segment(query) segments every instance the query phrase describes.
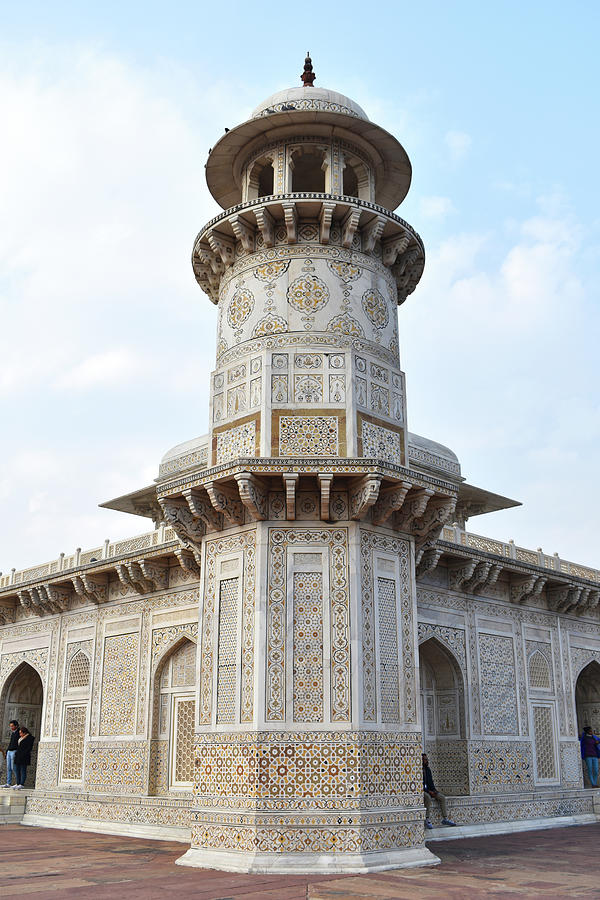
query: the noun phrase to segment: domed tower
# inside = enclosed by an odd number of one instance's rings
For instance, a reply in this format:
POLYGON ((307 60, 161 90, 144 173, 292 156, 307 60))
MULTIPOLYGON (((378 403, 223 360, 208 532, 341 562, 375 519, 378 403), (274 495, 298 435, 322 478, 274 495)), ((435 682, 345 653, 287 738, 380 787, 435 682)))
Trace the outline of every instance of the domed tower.
POLYGON ((196 280, 219 310, 216 366, 212 376, 208 463, 196 469, 192 452, 184 470, 163 473, 157 493, 165 517, 200 564, 199 658, 195 763, 196 778, 191 847, 182 863, 249 872, 361 871, 437 861, 424 847, 421 758, 416 651, 415 566, 435 552, 434 543, 455 506, 460 473, 457 463, 408 442, 403 372, 400 368, 397 308, 416 287, 424 266, 424 248, 417 233, 393 212, 409 190, 412 169, 404 148, 349 98, 311 85, 315 75, 307 57, 302 86, 277 93, 258 106, 249 120, 227 132, 211 151, 206 169, 209 189, 224 211, 205 226, 195 241, 192 259, 196 280))

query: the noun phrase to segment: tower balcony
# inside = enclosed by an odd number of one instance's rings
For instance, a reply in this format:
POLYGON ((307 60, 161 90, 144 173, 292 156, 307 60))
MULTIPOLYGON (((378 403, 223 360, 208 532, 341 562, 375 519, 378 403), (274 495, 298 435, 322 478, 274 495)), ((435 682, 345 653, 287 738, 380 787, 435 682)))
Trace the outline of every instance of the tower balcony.
POLYGON ((219 290, 223 274, 240 259, 254 253, 265 252, 268 260, 268 251, 280 245, 319 244, 374 256, 390 271, 397 288, 397 301, 400 305, 416 287, 424 270, 425 254, 423 243, 419 235, 407 222, 384 207, 356 197, 313 192, 297 192, 262 197, 234 206, 211 220, 197 236, 192 253, 192 265, 197 282, 215 305, 219 302, 219 290))

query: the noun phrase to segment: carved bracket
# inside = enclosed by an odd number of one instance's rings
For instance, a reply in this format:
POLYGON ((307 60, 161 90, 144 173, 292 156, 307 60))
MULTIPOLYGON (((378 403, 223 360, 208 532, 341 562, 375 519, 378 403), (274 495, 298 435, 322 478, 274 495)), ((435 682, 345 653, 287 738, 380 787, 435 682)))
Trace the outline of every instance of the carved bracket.
POLYGON ((342 246, 348 250, 352 245, 353 240, 359 221, 361 213, 361 209, 352 207, 342 221, 342 246))
POLYGON ((335 202, 323 202, 321 209, 319 218, 320 224, 320 242, 323 244, 328 244, 332 219, 336 206, 335 202))
POLYGON ((435 570, 442 555, 442 551, 434 547, 431 547, 424 550, 416 567, 416 573, 417 577, 420 577, 431 571, 435 570))
POLYGON ((188 506, 183 500, 162 497, 159 501, 164 514, 166 523, 172 527, 183 545, 193 551, 201 548, 202 540, 206 530, 204 524, 192 515, 188 506))
POLYGON ((375 525, 383 525, 393 513, 401 509, 405 501, 407 495, 412 486, 411 482, 402 482, 392 487, 386 488, 380 492, 378 499, 373 508, 372 515, 372 520, 375 525))
POLYGON ((69 607, 73 596, 72 590, 65 586, 48 584, 49 585, 40 585, 40 592, 45 595, 46 602, 53 611, 58 612, 66 611, 69 607))
POLYGON ((399 255, 403 253, 407 248, 411 238, 406 234, 395 237, 383 242, 383 262, 386 267, 390 267, 394 265, 399 255))
POLYGON ((450 566, 448 572, 448 582, 450 590, 460 591, 464 590, 464 586, 472 577, 478 561, 472 558, 465 560, 457 566, 450 566))
POLYGON ((287 241, 291 244, 297 242, 297 231, 298 215, 295 203, 285 202, 282 205, 287 233, 287 241))
POLYGON ((320 518, 324 521, 329 521, 330 517, 330 497, 332 482, 334 477, 332 473, 318 473, 318 480, 320 488, 320 518))
POLYGON ((76 593, 84 600, 91 603, 98 604, 106 602, 107 598, 108 575, 91 575, 82 573, 79 575, 72 576, 71 580, 76 593))
POLYGON ((232 238, 227 237, 221 233, 210 230, 207 236, 209 244, 215 255, 220 259, 224 266, 228 267, 232 265, 235 259, 235 251, 234 242, 232 238))
POLYGON ((512 603, 523 603, 535 597, 540 595, 546 583, 547 579, 543 576, 533 574, 524 578, 517 578, 511 579, 510 588, 510 599, 512 603))
POLYGON ((150 583, 152 590, 163 590, 168 587, 169 577, 169 569, 167 563, 156 559, 151 560, 141 560, 139 566, 142 574, 146 581, 150 583))
POLYGON ((437 540, 443 527, 453 513, 456 506, 457 498, 453 497, 436 496, 429 499, 425 511, 421 516, 413 518, 413 532, 415 536, 422 539, 422 542, 433 539, 437 540))
POLYGON ((208 531, 217 531, 222 530, 222 515, 215 510, 206 492, 193 489, 182 491, 183 495, 193 516, 202 521, 208 531))
POLYGON ((547 591, 548 607, 558 613, 563 613, 574 610, 578 605, 584 589, 582 587, 565 584, 547 591))
POLYGON ((194 576, 199 578, 201 569, 200 566, 200 555, 197 550, 195 553, 186 549, 175 549, 175 555, 179 562, 181 568, 189 572, 194 576))
POLYGON ((410 492, 409 496, 404 502, 400 512, 395 515, 394 524, 398 530, 410 532, 414 520, 420 518, 423 514, 431 498, 435 495, 435 491, 431 489, 417 489, 410 492))
POLYGON ((259 207, 254 210, 258 227, 262 235, 264 246, 269 248, 274 246, 275 238, 275 222, 272 216, 265 207, 259 207))
POLYGON ((351 518, 355 520, 360 520, 366 514, 367 510, 375 504, 378 498, 382 475, 369 474, 359 480, 350 491, 350 510, 351 518))
POLYGON ((268 516, 268 489, 255 476, 250 473, 238 473, 234 476, 238 486, 241 500, 245 507, 249 510, 251 515, 254 520, 265 520, 268 516))
POLYGON ((295 502, 296 489, 299 478, 298 473, 284 473, 282 477, 284 482, 286 501, 286 518, 291 521, 294 521, 296 517, 295 502))
POLYGON ((473 588, 473 593, 481 594, 482 593, 496 583, 503 568, 501 564, 491 564, 489 570, 488 568, 487 573, 473 588))
POLYGON ((229 220, 236 237, 241 243, 245 252, 250 253, 254 251, 255 237, 255 229, 239 215, 233 215, 229 220))
POLYGON ((238 492, 232 487, 219 484, 216 482, 208 482, 204 486, 214 509, 223 515, 230 525, 244 525, 244 511, 242 502, 240 501, 238 492))
POLYGON ((362 251, 368 253, 372 252, 375 246, 376 241, 379 240, 384 228, 386 220, 381 216, 375 216, 370 222, 361 229, 361 235, 362 251))

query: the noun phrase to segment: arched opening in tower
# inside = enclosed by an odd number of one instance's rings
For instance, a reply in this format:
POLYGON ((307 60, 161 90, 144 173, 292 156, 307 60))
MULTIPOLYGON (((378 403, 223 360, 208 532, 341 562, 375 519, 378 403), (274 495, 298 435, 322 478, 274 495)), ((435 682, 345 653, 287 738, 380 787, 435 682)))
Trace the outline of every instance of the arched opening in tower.
POLYGON ((323 154, 313 150, 306 150, 305 152, 294 154, 293 160, 292 183, 292 190, 294 193, 298 192, 325 193, 325 171, 323 154))

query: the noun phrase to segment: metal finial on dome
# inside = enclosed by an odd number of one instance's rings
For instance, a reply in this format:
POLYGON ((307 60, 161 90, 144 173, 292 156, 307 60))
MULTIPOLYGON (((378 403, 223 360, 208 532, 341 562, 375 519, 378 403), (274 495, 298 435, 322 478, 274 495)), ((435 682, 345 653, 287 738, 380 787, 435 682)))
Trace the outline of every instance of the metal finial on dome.
POLYGON ((304 70, 300 77, 305 87, 310 86, 312 87, 316 76, 313 71, 312 62, 310 55, 308 50, 307 53, 304 64, 304 70))

